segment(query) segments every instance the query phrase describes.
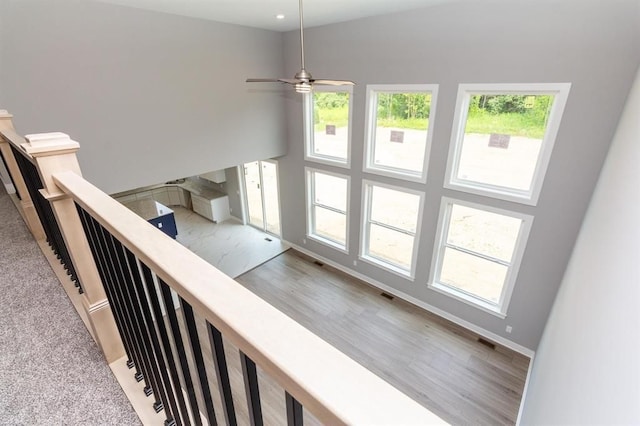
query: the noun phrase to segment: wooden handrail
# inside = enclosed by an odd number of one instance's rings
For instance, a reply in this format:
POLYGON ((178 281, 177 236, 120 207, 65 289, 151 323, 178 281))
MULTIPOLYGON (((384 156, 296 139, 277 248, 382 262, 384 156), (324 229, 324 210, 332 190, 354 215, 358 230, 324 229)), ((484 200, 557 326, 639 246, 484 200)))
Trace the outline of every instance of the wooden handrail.
POLYGON ((445 424, 443 420, 305 328, 163 233, 158 231, 144 220, 74 172, 66 171, 53 174, 53 182, 66 193, 193 307, 196 312, 221 331, 226 338, 248 356, 319 419, 327 424, 445 424))

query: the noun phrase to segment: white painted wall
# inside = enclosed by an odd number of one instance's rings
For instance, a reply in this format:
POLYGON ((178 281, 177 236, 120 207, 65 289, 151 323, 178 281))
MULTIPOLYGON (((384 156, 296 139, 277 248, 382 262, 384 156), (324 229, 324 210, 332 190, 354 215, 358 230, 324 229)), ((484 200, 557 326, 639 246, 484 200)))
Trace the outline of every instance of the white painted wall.
POLYGON ((571 424, 634 425, 640 424, 640 150, 640 74, 639 70, 580 233, 536 356, 523 408, 521 425, 571 424))
POLYGON ((287 151, 282 94, 277 88, 245 84, 246 77, 280 76, 283 68, 282 37, 281 33, 94 2, 74 0, 0 0, 0 107, 13 113, 16 130, 22 134, 56 131, 66 132, 81 144, 79 159, 85 177, 105 191, 111 193, 234 166, 245 162, 282 155, 287 151))
MULTIPOLYGON (((484 0, 451 2, 424 9, 313 28, 305 32, 306 65, 315 77, 351 79, 357 82, 353 92, 352 161, 350 170, 304 161, 301 97, 289 91, 287 101, 289 147, 287 155, 280 160, 283 238, 310 251, 433 307, 531 350, 536 350, 571 254, 583 219, 640 61, 640 4, 637 0, 597 1, 484 0), (571 82, 572 86, 538 204, 533 207, 443 188, 458 86, 462 83, 529 83, 571 82), (445 196, 534 216, 533 225, 505 320, 428 288, 428 283, 440 204, 445 196), (365 139, 366 89, 368 84, 438 84, 437 112, 430 124, 434 130, 426 184, 405 181, 363 173, 365 139), (362 186, 363 178, 426 192, 415 280, 411 281, 358 259, 362 186), (351 190, 348 255, 306 238, 304 172, 305 165, 351 175, 351 190)), ((298 33, 290 32, 285 35, 286 71, 293 72, 299 67, 298 33)))

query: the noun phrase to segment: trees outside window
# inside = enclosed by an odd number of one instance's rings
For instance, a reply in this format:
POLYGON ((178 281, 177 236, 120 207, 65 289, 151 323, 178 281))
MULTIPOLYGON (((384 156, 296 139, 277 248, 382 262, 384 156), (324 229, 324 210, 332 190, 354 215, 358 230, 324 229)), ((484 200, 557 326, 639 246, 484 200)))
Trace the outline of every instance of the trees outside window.
POLYGON ((426 182, 426 172, 432 136, 432 122, 435 112, 435 105, 437 94, 437 85, 369 85, 367 89, 367 129, 365 155, 365 171, 407 180, 426 182))
POLYGON ((350 129, 352 88, 348 87, 338 89, 334 88, 324 88, 320 86, 315 88, 313 92, 305 95, 304 107, 305 127, 305 159, 312 161, 345 167, 350 167, 350 129))
POLYGON ((569 84, 494 84, 490 85, 460 85, 450 149, 445 187, 500 199, 535 205, 540 192, 570 86, 569 84))

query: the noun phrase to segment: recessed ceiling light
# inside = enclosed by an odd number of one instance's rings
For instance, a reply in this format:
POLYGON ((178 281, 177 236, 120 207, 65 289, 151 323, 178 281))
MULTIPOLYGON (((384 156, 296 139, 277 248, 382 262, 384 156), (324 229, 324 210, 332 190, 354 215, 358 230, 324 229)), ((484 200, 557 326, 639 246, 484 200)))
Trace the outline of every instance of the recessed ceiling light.
POLYGON ((285 15, 283 14, 277 14, 276 17, 276 19, 281 20, 285 18, 285 15))

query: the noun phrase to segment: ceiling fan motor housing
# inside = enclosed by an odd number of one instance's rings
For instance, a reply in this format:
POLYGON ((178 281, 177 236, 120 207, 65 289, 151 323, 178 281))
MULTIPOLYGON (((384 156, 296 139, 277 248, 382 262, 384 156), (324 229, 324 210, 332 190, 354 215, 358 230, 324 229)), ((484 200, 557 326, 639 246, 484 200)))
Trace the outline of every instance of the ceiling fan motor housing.
POLYGON ((305 81, 307 82, 311 80, 312 78, 311 74, 308 72, 303 68, 302 70, 295 75, 295 78, 301 80, 301 81, 305 81))
POLYGON ((309 93, 312 91, 312 87, 311 83, 307 82, 301 82, 295 84, 295 91, 298 93, 309 93))

